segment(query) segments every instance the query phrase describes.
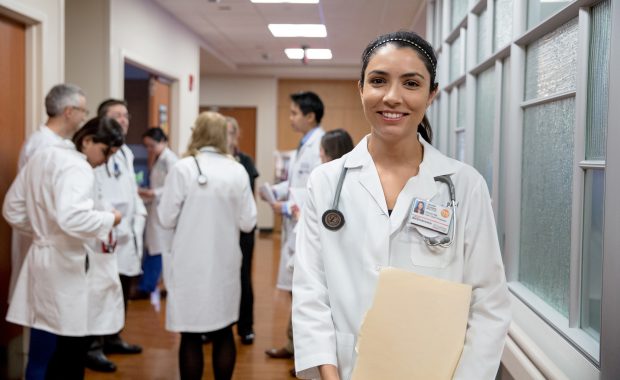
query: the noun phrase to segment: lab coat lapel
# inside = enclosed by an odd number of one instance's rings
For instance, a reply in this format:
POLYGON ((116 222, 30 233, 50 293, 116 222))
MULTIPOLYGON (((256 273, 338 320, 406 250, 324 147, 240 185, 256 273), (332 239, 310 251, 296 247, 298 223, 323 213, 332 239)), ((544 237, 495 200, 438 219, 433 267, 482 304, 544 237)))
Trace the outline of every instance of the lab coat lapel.
POLYGON ((365 137, 353 150, 348 156, 344 166, 350 169, 353 168, 360 168, 360 171, 358 179, 363 188, 365 189, 374 200, 381 213, 388 215, 387 206, 382 188, 374 162, 373 162, 367 149, 367 137, 365 137))

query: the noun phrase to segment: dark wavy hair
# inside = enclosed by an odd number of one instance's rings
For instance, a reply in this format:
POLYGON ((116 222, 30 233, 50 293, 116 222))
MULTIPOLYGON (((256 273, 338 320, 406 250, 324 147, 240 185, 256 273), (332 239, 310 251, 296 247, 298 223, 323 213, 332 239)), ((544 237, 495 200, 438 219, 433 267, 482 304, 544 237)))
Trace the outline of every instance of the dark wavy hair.
POLYGON ((152 139, 157 142, 167 142, 168 138, 164 131, 159 127, 152 127, 142 134, 142 138, 148 137, 152 139))
MULTIPOLYGON (((414 32, 401 30, 397 32, 389 33, 378 37, 367 45, 362 55, 361 62, 362 65, 360 79, 360 86, 363 87, 365 76, 365 72, 371 57, 375 54, 377 49, 382 46, 388 44, 393 44, 399 48, 409 48, 415 51, 424 64, 430 74, 430 86, 429 91, 432 92, 436 90, 438 86, 436 79, 437 58, 433 48, 426 40, 414 32)), ((430 123, 425 115, 418 127, 418 131, 427 142, 432 143, 433 132, 430 123)))
POLYGON ((98 143, 102 143, 106 145, 110 148, 117 147, 121 147, 124 143, 124 137, 122 128, 116 120, 106 117, 94 117, 86 122, 84 126, 77 131, 73 137, 72 140, 78 151, 82 151, 82 143, 86 137, 91 137, 93 142, 98 143))

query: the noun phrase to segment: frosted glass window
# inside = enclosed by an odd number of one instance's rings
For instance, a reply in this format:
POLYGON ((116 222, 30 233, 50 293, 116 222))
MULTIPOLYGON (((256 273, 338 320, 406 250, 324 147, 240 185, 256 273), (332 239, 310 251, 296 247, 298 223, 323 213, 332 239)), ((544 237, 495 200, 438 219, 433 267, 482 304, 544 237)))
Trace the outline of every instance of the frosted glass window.
POLYGON ((462 52, 461 35, 455 40, 454 40, 450 46, 450 77, 449 81, 451 82, 458 78, 462 73, 462 52))
POLYGON ((460 161, 464 161, 465 159, 465 130, 460 130, 462 131, 457 131, 456 136, 456 154, 455 158, 460 161))
POLYGON ((466 126, 466 111, 467 113, 466 106, 466 89, 465 84, 458 85, 458 97, 457 112, 456 125, 456 129, 464 129, 466 126))
POLYGON ((605 160, 606 135, 608 120, 607 113, 608 109, 609 63, 611 24, 610 1, 603 1, 592 8, 592 26, 589 57, 588 98, 586 147, 586 159, 593 160, 605 160))
POLYGON ((476 85, 476 114, 474 156, 474 166, 482 175, 486 181, 489 191, 492 192, 493 176, 493 164, 495 161, 493 156, 494 134, 495 102, 495 73, 494 66, 479 75, 476 85))
POLYGON ((490 34, 487 26, 488 22, 487 18, 489 18, 487 8, 478 16, 478 22, 477 55, 477 61, 478 63, 482 62, 485 58, 489 56, 491 52, 489 50, 489 45, 486 41, 490 38, 489 34, 490 34))
POLYGON ((603 235, 604 205, 604 190, 605 172, 601 169, 588 169, 585 175, 583 238, 582 285, 581 327, 596 339, 600 341, 602 275, 603 235))
POLYGON ((536 25, 541 21, 545 19, 561 9, 573 0, 528 0, 528 29, 536 25))
POLYGON ((513 0, 495 0, 494 30, 493 51, 496 51, 505 46, 512 40, 513 0))
POLYGON ((574 153, 574 115, 575 101, 573 97, 562 100, 526 108, 524 114, 523 135, 522 174, 520 255, 519 264, 519 281, 561 313, 568 317, 571 237, 572 186, 574 153))
POLYGON ((577 46, 578 42, 577 37, 578 26, 575 18, 527 47, 526 59, 525 98, 527 100, 551 95, 576 89, 577 46))
POLYGON ((454 29, 463 19, 465 17, 467 12, 468 0, 451 0, 451 29, 454 29))

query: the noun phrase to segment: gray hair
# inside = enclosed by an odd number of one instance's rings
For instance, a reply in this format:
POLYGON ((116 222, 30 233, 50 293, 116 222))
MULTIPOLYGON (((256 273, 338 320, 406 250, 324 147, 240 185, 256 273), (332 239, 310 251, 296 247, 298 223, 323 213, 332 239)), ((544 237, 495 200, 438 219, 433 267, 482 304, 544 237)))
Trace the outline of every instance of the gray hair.
POLYGON ((52 117, 60 115, 66 107, 75 106, 79 106, 79 96, 85 97, 85 94, 81 88, 72 84, 58 84, 51 89, 46 96, 45 101, 46 112, 49 117, 52 117))

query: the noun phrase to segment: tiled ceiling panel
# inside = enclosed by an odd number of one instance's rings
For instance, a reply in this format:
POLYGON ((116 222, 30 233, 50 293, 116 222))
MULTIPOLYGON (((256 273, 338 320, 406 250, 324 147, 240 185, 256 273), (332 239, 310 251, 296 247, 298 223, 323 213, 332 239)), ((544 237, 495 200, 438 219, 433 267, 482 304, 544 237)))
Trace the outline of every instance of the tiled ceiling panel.
POLYGON ((254 4, 247 0, 221 0, 217 3, 206 0, 152 0, 197 34, 202 40, 204 48, 201 52, 201 74, 255 74, 279 76, 284 72, 291 76, 306 76, 315 71, 318 75, 355 77, 359 68, 360 54, 368 42, 380 34, 401 29, 413 29, 419 33, 425 33, 425 0, 321 0, 319 4, 254 4), (269 23, 311 23, 326 24, 327 38, 274 38, 267 27, 269 23), (306 67, 300 61, 290 60, 284 54, 284 48, 298 48, 304 46, 315 48, 330 48, 334 59, 327 61, 310 61, 306 67))

